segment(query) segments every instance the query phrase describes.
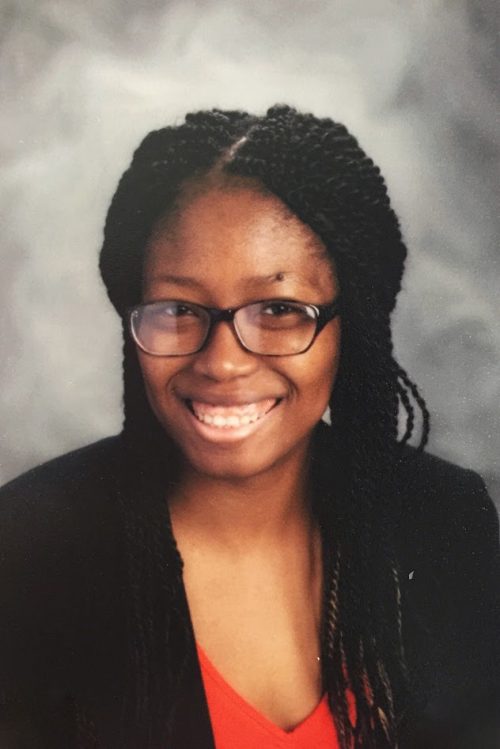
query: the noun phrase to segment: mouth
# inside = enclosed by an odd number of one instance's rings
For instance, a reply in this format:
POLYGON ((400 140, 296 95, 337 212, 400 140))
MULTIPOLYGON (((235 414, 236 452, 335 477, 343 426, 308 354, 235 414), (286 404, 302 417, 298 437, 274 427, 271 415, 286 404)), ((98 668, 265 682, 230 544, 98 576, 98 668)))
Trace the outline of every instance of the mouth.
POLYGON ((263 418, 281 402, 282 398, 267 398, 259 401, 243 404, 225 405, 213 404, 191 399, 185 399, 184 401, 188 409, 198 422, 220 430, 234 430, 254 424, 263 418))

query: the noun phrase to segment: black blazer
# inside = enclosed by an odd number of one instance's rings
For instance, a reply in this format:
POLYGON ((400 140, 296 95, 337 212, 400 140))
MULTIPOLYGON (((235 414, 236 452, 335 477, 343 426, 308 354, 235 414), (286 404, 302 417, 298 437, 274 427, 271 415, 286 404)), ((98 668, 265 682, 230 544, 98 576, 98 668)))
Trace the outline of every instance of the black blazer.
MULTIPOLYGON (((74 745, 73 700, 88 704, 100 749, 122 749, 127 743, 119 728, 125 707, 123 686, 127 677, 123 559, 124 541, 117 499, 125 452, 121 436, 105 439, 29 471, 0 490, 0 749, 71 749, 74 745)), ((400 512, 397 552, 402 572, 402 627, 415 705, 401 725, 400 749, 500 749, 500 569, 497 513, 479 476, 435 457, 406 448, 394 469, 400 512)), ((214 749, 211 727, 191 628, 189 629, 187 660, 170 749, 214 749)), ((183 586, 177 593, 177 608, 189 617, 183 586)))

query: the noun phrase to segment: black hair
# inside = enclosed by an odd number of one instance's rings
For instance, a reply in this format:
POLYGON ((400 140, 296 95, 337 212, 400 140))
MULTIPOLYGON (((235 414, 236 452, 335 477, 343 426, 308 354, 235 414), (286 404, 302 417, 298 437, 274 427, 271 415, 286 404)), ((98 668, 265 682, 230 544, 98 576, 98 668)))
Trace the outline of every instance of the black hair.
POLYGON ((171 611, 180 610, 177 590, 182 588, 182 563, 176 549, 165 501, 165 481, 175 481, 175 450, 148 406, 135 349, 127 329, 126 308, 140 301, 144 250, 158 220, 174 209, 184 187, 217 172, 227 178, 249 179, 275 195, 319 235, 335 265, 342 296, 342 347, 340 365, 330 403, 332 427, 314 459, 314 485, 325 550, 325 594, 322 631, 322 674, 342 749, 397 746, 398 725, 405 708, 408 682, 403 648, 399 574, 394 542, 398 500, 390 490, 394 466, 414 429, 416 408, 422 415, 420 450, 426 443, 430 419, 422 396, 393 356, 390 320, 403 275, 406 250, 380 171, 342 124, 301 113, 287 106, 273 106, 261 117, 237 111, 212 110, 188 114, 182 124, 154 131, 145 137, 120 181, 107 215, 99 267, 110 298, 122 318, 124 335, 124 438, 131 452, 123 504, 128 550, 131 611, 130 638, 134 672, 134 717, 143 747, 167 745, 168 729, 176 691, 183 667, 182 657, 168 648, 173 626, 185 637, 190 623, 177 621, 171 611), (157 501, 146 499, 140 482, 154 475, 157 501), (350 723, 346 693, 348 685, 356 698, 356 725, 350 723), (406 431, 398 438, 399 411, 406 412, 406 431))

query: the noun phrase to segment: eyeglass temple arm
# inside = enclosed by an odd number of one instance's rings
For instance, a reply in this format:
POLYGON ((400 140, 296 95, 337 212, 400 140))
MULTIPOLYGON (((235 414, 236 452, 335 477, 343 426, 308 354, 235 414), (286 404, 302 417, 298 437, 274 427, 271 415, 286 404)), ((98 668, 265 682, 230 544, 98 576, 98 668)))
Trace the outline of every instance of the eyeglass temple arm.
POLYGON ((325 327, 327 323, 341 313, 341 301, 339 296, 332 304, 328 305, 316 305, 319 312, 317 320, 317 326, 316 335, 325 327))

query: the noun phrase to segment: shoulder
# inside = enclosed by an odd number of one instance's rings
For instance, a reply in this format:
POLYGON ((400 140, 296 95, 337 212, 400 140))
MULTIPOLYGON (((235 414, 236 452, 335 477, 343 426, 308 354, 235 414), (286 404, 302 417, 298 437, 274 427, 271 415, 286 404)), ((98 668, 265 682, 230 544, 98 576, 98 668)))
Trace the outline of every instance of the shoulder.
POLYGON ((29 470, 0 489, 0 543, 1 555, 5 562, 3 583, 7 579, 34 579, 50 572, 54 580, 65 580, 66 570, 75 569, 83 558, 89 562, 106 548, 107 539, 112 543, 117 526, 116 493, 113 489, 119 470, 121 451, 121 437, 110 437, 74 451, 29 470))
POLYGON ((0 596, 3 614, 0 620, 0 691, 16 693, 30 685, 42 695, 67 684, 90 663, 97 669, 99 664, 91 659, 103 656, 104 641, 108 653, 119 638, 123 570, 123 531, 118 503, 117 478, 124 460, 120 437, 110 437, 54 459, 23 474, 0 489, 0 596))
POLYGON ((434 663, 436 672, 445 674, 448 667, 460 669, 466 661, 468 665, 457 679, 459 683, 471 683, 472 675, 482 672, 484 681, 498 682, 500 665, 498 660, 500 613, 500 554, 498 513, 481 477, 473 471, 462 468, 435 456, 405 448, 396 471, 396 487, 399 518, 395 539, 402 577, 408 633, 412 630, 415 662, 423 652, 434 652, 428 663, 434 663), (418 622, 421 632, 432 633, 437 648, 435 653, 425 636, 412 629, 411 621, 418 622), (470 664, 471 659, 476 661, 476 667, 470 664))
POLYGON ((498 513, 481 477, 476 473, 429 454, 406 448, 394 471, 399 521, 395 539, 401 573, 402 615, 405 650, 413 681, 414 694, 421 703, 423 712, 418 723, 433 730, 433 726, 451 726, 463 740, 460 746, 490 746, 488 738, 478 740, 476 736, 486 737, 496 726, 500 683, 500 587, 500 558, 498 513))
POLYGON ((464 468, 431 454, 407 447, 401 451, 400 457, 395 466, 393 488, 397 499, 400 530, 413 537, 422 546, 436 540, 441 547, 452 539, 461 544, 480 544, 492 548, 498 546, 499 526, 498 513, 482 479, 476 472, 464 468))
MULTIPOLYGON (((475 471, 461 467, 445 459, 409 446, 398 446, 395 459, 391 462, 389 479, 386 472, 374 477, 380 483, 383 499, 391 503, 393 516, 402 534, 419 535, 421 540, 430 540, 446 528, 460 527, 465 533, 478 526, 488 528, 489 538, 498 542, 499 524, 497 511, 483 480, 475 471)), ((321 472, 326 468, 326 481, 335 480, 339 473, 335 468, 332 475, 331 466, 339 455, 334 433, 330 426, 321 421, 316 432, 317 441, 314 454, 317 458, 317 470, 321 472)))
POLYGON ((121 448, 121 439, 119 435, 103 439, 53 459, 31 469, 6 484, 0 488, 0 507, 4 505, 14 496, 28 500, 49 492, 61 493, 79 486, 105 480, 116 464, 121 448))
POLYGON ((400 454, 395 466, 395 476, 401 485, 406 485, 409 490, 425 494, 433 494, 438 493, 442 495, 449 493, 453 494, 464 489, 477 494, 484 491, 484 483, 478 474, 472 470, 464 468, 435 455, 406 445, 401 449, 400 454))
POLYGON ((61 456, 35 467, 9 482, 0 488, 0 527, 8 528, 17 521, 27 522, 29 527, 37 518, 57 515, 61 518, 68 511, 77 509, 78 505, 91 503, 108 487, 119 470, 121 451, 121 436, 114 436, 96 442, 61 456))
POLYGON ((93 578, 98 570, 112 569, 121 544, 120 510, 118 506, 117 478, 123 461, 120 437, 110 437, 49 461, 26 472, 0 489, 0 557, 3 562, 3 573, 0 582, 4 602, 9 590, 13 591, 12 609, 18 608, 24 597, 33 596, 35 591, 52 590, 54 600, 59 595, 72 597, 76 579, 93 578))
POLYGON ((35 467, 0 488, 0 544, 4 555, 28 546, 34 556, 39 547, 46 550, 70 543, 86 535, 103 522, 104 517, 109 514, 110 499, 113 493, 111 488, 119 472, 122 449, 120 435, 101 440, 35 467))

